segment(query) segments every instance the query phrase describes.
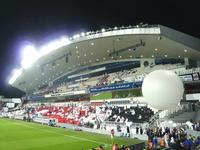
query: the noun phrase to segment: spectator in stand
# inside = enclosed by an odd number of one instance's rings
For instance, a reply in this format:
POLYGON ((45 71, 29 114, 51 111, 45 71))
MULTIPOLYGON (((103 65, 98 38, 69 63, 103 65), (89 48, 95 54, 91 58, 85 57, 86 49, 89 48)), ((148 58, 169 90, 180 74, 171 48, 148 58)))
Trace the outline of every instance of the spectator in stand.
POLYGON ((199 135, 195 141, 195 145, 196 149, 194 150, 200 150, 200 137, 199 135))
POLYGON ((153 137, 153 141, 152 144, 153 142, 153 147, 156 148, 157 148, 158 144, 158 139, 156 135, 153 137))
POLYGON ((153 144, 151 140, 149 139, 147 143, 147 149, 152 149, 153 148, 153 144))
POLYGON ((189 139, 185 139, 185 141, 183 143, 183 149, 186 150, 191 150, 193 144, 191 140, 189 139))
POLYGON ((183 149, 182 145, 180 140, 179 139, 176 141, 175 150, 179 150, 183 149))
POLYGON ((199 135, 195 141, 195 145, 197 146, 200 145, 200 137, 199 135))
POLYGON ((172 136, 169 143, 170 146, 173 150, 176 149, 176 144, 174 140, 174 137, 172 136))
POLYGON ((103 148, 101 144, 99 147, 99 150, 103 150, 103 148))
POLYGON ((169 145, 169 134, 167 133, 165 133, 164 138, 166 147, 170 146, 169 145))
POLYGON ((128 147, 124 150, 131 150, 130 147, 128 147))
POLYGON ((114 144, 112 150, 118 150, 118 144, 114 144))
POLYGON ((159 132, 158 130, 159 134, 159 137, 162 137, 163 133, 162 132, 162 128, 159 128, 159 132))
POLYGON ((160 141, 160 148, 165 148, 166 145, 165 142, 164 138, 161 138, 160 141))

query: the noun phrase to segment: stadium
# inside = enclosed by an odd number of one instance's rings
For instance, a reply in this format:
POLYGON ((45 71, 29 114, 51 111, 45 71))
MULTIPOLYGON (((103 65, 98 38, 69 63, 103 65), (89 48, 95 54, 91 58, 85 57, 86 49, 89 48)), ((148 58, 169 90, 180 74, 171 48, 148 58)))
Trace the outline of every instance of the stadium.
MULTIPOLYGON (((192 139, 187 136, 193 137, 193 147, 198 147, 200 131, 200 39, 161 25, 140 24, 135 26, 107 28, 96 31, 83 32, 69 37, 64 36, 43 45, 27 45, 24 49, 25 55, 20 68, 15 68, 10 77, 9 84, 25 93, 24 97, 18 98, 0 98, 0 124, 0 132, 3 137, 11 140, 7 143, 1 138, 0 149, 4 150, 17 149, 31 150, 32 149, 42 150, 53 149, 62 150, 66 149, 73 150, 77 150, 102 149, 109 150, 113 147, 120 150, 165 149, 170 149, 174 146, 177 146, 176 140, 178 141, 183 150, 186 142, 192 139), (160 70, 171 71, 180 80, 184 88, 184 92, 175 100, 167 95, 161 95, 158 91, 154 97, 160 98, 155 102, 151 101, 151 97, 145 97, 143 89, 145 79, 152 73, 160 70)), ((169 82, 171 86, 164 87, 164 91, 175 90, 179 88, 171 82, 170 78, 169 82)), ((156 89, 156 82, 155 85, 149 85, 149 90, 156 89)), ((170 95, 176 95, 177 92, 170 91, 170 95)))

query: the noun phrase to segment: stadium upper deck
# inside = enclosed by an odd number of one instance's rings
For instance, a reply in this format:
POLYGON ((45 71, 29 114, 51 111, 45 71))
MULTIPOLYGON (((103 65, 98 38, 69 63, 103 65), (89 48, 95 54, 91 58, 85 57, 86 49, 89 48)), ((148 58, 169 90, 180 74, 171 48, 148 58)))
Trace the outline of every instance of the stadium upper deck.
POLYGON ((196 38, 161 25, 152 26, 146 25, 139 25, 141 26, 129 27, 116 27, 112 29, 103 29, 100 31, 77 34, 70 38, 63 37, 44 46, 39 47, 36 54, 34 47, 29 48, 29 52, 22 62, 22 68, 14 71, 12 76, 9 81, 11 85, 27 93, 31 93, 46 85, 51 84, 55 80, 69 73, 71 73, 81 68, 116 62, 122 62, 139 60, 141 63, 147 60, 153 61, 157 58, 172 58, 183 59, 186 61, 191 60, 198 61, 200 57, 200 40, 196 38))

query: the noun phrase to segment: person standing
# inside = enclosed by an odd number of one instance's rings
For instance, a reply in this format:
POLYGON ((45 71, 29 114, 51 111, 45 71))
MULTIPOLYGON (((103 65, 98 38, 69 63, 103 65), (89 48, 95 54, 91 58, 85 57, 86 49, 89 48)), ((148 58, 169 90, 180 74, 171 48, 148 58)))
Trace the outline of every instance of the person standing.
POLYGON ((118 150, 118 144, 114 144, 112 150, 118 150))
POLYGON ((115 135, 114 129, 111 129, 111 140, 113 146, 114 144, 114 133, 115 135))

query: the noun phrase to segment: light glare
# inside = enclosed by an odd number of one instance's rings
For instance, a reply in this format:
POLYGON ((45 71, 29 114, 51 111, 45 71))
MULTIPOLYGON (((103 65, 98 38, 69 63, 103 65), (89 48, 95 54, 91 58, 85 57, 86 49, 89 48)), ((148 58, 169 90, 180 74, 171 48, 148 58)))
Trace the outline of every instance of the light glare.
POLYGON ((37 58, 37 52, 34 46, 30 45, 28 45, 24 47, 23 52, 23 58, 21 62, 22 68, 24 68, 24 69, 28 68, 34 63, 37 58))
POLYGON ((53 51, 69 44, 70 44, 70 40, 68 38, 64 37, 63 37, 58 40, 53 41, 49 43, 48 44, 41 47, 39 52, 38 54, 38 58, 39 58, 53 51))
POLYGON ((11 78, 10 78, 8 83, 10 84, 10 85, 14 83, 17 78, 22 74, 22 69, 14 69, 13 72, 13 74, 11 78))
POLYGON ((100 31, 105 32, 105 29, 104 28, 100 31))
POLYGON ((81 34, 82 37, 86 35, 85 34, 83 31, 81 34))

